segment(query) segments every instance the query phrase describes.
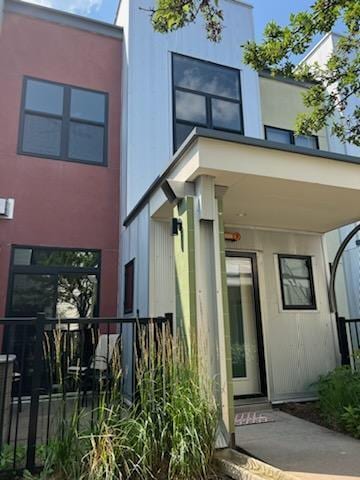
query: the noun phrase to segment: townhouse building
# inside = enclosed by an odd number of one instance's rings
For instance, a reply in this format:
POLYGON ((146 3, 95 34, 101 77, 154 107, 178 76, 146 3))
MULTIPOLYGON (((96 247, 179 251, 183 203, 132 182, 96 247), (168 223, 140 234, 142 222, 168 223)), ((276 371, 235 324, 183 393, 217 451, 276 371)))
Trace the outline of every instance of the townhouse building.
MULTIPOLYGON (((160 35, 153 32, 146 9, 152 4, 143 0, 121 0, 116 23, 124 29, 122 164, 122 187, 121 277, 124 282, 122 301, 124 314, 157 315, 169 311, 175 312, 175 331, 185 339, 188 350, 198 357, 209 380, 216 382, 225 435, 234 433, 234 407, 250 398, 273 403, 316 398, 315 383, 320 375, 332 370, 340 361, 336 322, 329 305, 328 284, 330 273, 325 234, 359 219, 360 179, 359 159, 356 152, 335 149, 329 132, 325 130, 314 136, 295 136, 293 131, 296 114, 303 110, 301 94, 306 85, 254 72, 242 62, 242 44, 254 38, 252 6, 240 0, 223 0, 225 23, 222 42, 214 46, 205 37, 201 21, 175 33, 160 35)), ((133 330, 125 329, 126 344, 131 345, 133 330)))
MULTIPOLYGON (((115 316, 117 311, 118 284, 117 267, 118 261, 121 81, 122 29, 118 27, 36 5, 14 0, 4 0, 0 38, 0 79, 1 97, 0 120, 0 204, 3 208, 0 215, 0 317, 34 317, 41 311, 50 317, 70 317, 115 316)), ((29 339, 10 325, 1 332, 3 351, 17 354, 17 361, 25 362, 31 355, 29 339)), ((24 376, 31 377, 31 370, 24 376)))
MULTIPOLYGON (((242 44, 254 38, 252 5, 240 0, 223 0, 225 23, 222 42, 214 45, 206 39, 201 21, 167 36, 154 33, 149 17, 150 0, 120 0, 115 26, 15 0, 5 0, 1 9, 0 62, 1 109, 0 176, 0 317, 34 316, 40 311, 51 317, 135 316, 148 317, 174 313, 174 333, 184 340, 190 354, 198 357, 205 380, 213 382, 221 411, 223 436, 229 444, 234 430, 234 407, 254 400, 274 403, 315 399, 315 380, 341 363, 337 325, 328 300, 329 266, 338 245, 339 228, 357 221, 360 216, 360 171, 358 150, 338 143, 327 128, 311 136, 296 136, 293 131, 296 115, 303 110, 302 94, 309 85, 253 71, 242 62, 242 44)), ((124 391, 132 397, 134 327, 122 326, 124 391)), ((18 354, 26 341, 11 325, 1 332, 3 351, 18 354)), ((346 313, 350 311, 345 264, 339 274, 339 302, 346 313)), ((304 60, 324 59, 334 37, 328 36, 304 60)))

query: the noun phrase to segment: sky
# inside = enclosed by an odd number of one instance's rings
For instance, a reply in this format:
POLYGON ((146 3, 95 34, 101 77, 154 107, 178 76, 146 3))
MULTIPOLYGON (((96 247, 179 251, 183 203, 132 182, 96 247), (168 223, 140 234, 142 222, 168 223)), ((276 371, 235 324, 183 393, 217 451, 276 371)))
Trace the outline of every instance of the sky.
MULTIPOLYGON (((287 24, 290 13, 294 13, 301 10, 308 9, 314 0, 249 0, 254 6, 254 13, 255 27, 257 40, 261 40, 261 35, 264 27, 269 20, 274 20, 281 24, 287 24)), ((108 22, 113 23, 118 2, 118 0, 25 0, 35 3, 75 13, 108 22)), ((226 17, 224 22, 226 26, 226 17)))

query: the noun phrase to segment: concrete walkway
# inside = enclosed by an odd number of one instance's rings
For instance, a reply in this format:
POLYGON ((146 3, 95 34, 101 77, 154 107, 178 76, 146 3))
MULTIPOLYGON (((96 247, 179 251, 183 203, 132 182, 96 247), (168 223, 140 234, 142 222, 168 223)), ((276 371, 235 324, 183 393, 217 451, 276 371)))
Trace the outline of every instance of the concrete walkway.
POLYGON ((351 480, 360 479, 360 441, 327 429, 279 411, 270 412, 276 421, 269 423, 236 427, 236 444, 249 454, 265 462, 304 480, 351 480))

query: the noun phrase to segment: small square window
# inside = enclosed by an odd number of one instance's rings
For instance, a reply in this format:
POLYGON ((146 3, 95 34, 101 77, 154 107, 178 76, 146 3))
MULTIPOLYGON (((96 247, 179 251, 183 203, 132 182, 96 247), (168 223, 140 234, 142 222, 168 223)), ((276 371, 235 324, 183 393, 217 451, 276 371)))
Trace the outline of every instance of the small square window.
POLYGON ((78 89, 73 88, 71 91, 71 118, 103 123, 105 122, 105 98, 104 94, 78 89))
POLYGON ((28 110, 56 115, 62 115, 63 109, 64 87, 51 83, 43 81, 32 80, 28 79, 26 83, 26 89, 25 108, 28 110))
POLYGON ((102 163, 104 144, 104 128, 100 126, 77 122, 70 122, 69 147, 69 158, 77 160, 81 160, 93 163, 102 163))
POLYGON ((176 93, 176 119, 205 125, 207 120, 206 103, 206 97, 202 95, 181 91, 177 90, 176 93))
POLYGON ((229 130, 240 131, 241 129, 241 116, 240 107, 238 103, 213 98, 211 101, 212 105, 212 121, 214 128, 229 130))
POLYGON ((289 131, 281 129, 276 128, 266 127, 266 139, 270 141, 278 142, 279 143, 290 144, 292 143, 291 138, 291 131, 289 131))
POLYGON ((318 141, 316 136, 308 135, 297 135, 299 136, 294 136, 295 145, 308 148, 314 149, 318 149, 318 141))
POLYGON ((314 286, 311 257, 307 256, 293 256, 279 255, 279 263, 281 288, 283 307, 286 310, 316 310, 316 303, 314 286))
POLYGON ((23 133, 22 146, 22 150, 27 153, 32 153, 41 155, 58 156, 60 155, 61 141, 61 132, 62 124, 61 120, 49 117, 39 116, 40 115, 25 114, 24 119, 23 133))
POLYGON ((134 307, 134 292, 135 262, 135 258, 125 265, 124 284, 124 313, 127 314, 133 313, 134 307))
POLYGON ((319 149, 318 137, 314 135, 295 135, 295 131, 269 126, 265 126, 265 136, 266 140, 267 140, 279 143, 296 145, 297 146, 304 147, 312 149, 319 149))

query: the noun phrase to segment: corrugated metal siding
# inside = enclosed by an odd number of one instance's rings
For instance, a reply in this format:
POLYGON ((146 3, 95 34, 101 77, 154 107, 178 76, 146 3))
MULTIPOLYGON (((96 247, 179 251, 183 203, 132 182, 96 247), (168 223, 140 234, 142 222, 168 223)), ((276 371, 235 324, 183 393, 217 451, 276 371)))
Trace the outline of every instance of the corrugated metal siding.
POLYGON ((150 270, 150 314, 153 316, 163 315, 166 313, 175 313, 175 274, 174 251, 173 238, 171 234, 171 226, 169 221, 161 221, 151 220, 151 247, 150 270))
POLYGON ((257 72, 243 64, 240 46, 254 37, 252 9, 231 0, 222 0, 222 6, 226 20, 226 27, 223 32, 223 39, 219 44, 215 45, 208 41, 200 22, 167 35, 161 35, 154 32, 148 16, 141 8, 152 8, 153 0, 132 0, 121 8, 117 23, 125 26, 124 35, 128 56, 128 113, 127 138, 121 138, 127 144, 127 207, 129 212, 144 192, 161 172, 168 166, 173 153, 172 136, 172 96, 171 51, 241 69, 242 92, 246 92, 242 98, 245 135, 262 138, 263 134, 260 109, 259 85, 257 72), (131 10, 129 15, 126 6, 131 10))
POLYGON ((333 320, 330 313, 328 300, 325 267, 321 236, 250 229, 240 229, 226 228, 226 231, 236 230, 241 232, 242 238, 237 242, 227 242, 226 248, 230 250, 256 251, 258 258, 260 293, 269 393, 272 400, 314 397, 314 384, 320 376, 336 366, 336 351, 333 320), (317 305, 317 311, 282 311, 277 257, 278 253, 287 254, 299 254, 312 256, 317 305))

